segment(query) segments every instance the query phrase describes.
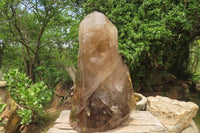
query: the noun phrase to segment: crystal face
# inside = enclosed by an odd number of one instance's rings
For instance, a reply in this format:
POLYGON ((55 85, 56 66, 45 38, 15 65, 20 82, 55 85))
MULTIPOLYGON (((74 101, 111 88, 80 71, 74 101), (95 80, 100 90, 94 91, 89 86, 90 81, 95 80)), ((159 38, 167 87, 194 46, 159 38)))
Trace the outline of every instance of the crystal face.
POLYGON ((76 81, 76 87, 74 91, 73 102, 72 109, 70 115, 70 123, 74 128, 80 132, 92 132, 103 131, 114 128, 123 122, 136 107, 130 75, 127 65, 123 62, 118 52, 118 42, 117 31, 116 27, 112 24, 104 14, 97 12, 93 12, 85 17, 83 21, 79 24, 79 48, 78 67, 76 81))

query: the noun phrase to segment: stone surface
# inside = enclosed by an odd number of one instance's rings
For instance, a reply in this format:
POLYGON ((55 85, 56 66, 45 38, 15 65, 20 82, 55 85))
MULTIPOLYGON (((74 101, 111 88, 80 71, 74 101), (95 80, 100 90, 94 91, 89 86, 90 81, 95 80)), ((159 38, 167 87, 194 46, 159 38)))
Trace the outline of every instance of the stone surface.
POLYGON ((196 125, 192 119, 192 122, 189 124, 191 125, 189 125, 180 132, 181 133, 199 133, 198 129, 196 125))
POLYGON ((93 12, 87 16, 80 24, 79 29, 79 52, 76 82, 76 87, 74 93, 73 100, 73 104, 70 119, 72 126, 81 132, 87 132, 102 131, 113 128, 119 125, 124 119, 128 118, 129 114, 133 111, 136 106, 135 100, 134 98, 132 84, 128 68, 123 62, 118 52, 118 43, 117 30, 115 26, 110 22, 106 16, 101 13, 97 12, 93 12))
POLYGON ((185 102, 171 99, 166 97, 157 96, 155 97, 148 97, 147 106, 147 110, 151 112, 167 129, 169 133, 178 133, 184 128, 188 126, 191 122, 193 117, 195 117, 196 113, 197 113, 198 107, 195 103, 189 102, 185 102))
POLYGON ((136 109, 134 110, 141 111, 145 110, 147 102, 147 98, 141 94, 137 93, 134 93, 135 97, 136 98, 140 97, 139 98, 138 100, 136 99, 137 103, 136 101, 136 109))
POLYGON ((183 87, 180 85, 181 86, 173 85, 169 85, 165 88, 167 88, 166 93, 165 91, 166 96, 173 99, 182 100, 188 100, 189 98, 189 88, 185 87, 187 86, 183 87))
POLYGON ((196 90, 199 91, 200 91, 200 83, 197 83, 196 86, 196 90))
POLYGON ((0 87, 4 87, 7 86, 7 82, 5 81, 0 81, 0 87))
POLYGON ((195 87, 192 81, 184 81, 180 80, 178 81, 171 83, 173 84, 167 85, 166 86, 166 96, 170 97, 169 98, 181 100, 189 100, 189 95, 190 89, 193 93, 194 91, 193 87, 194 89, 195 87))
POLYGON ((194 82, 190 81, 184 81, 176 79, 176 77, 174 75, 170 74, 165 71, 160 71, 156 70, 158 71, 153 72, 150 77, 149 82, 149 83, 152 87, 153 90, 157 92, 165 92, 166 96, 167 96, 173 99, 184 100, 188 100, 189 98, 189 92, 195 92, 196 87, 195 86, 194 82))
POLYGON ((8 99, 10 96, 9 91, 5 88, 7 84, 5 81, 0 81, 0 93, 1 101, 5 103, 6 103, 8 99))
POLYGON ((3 76, 1 69, 0 72, 0 80, 2 80, 3 76))
POLYGON ((152 85, 153 86, 158 86, 166 84, 177 80, 175 76, 166 72, 167 71, 155 71, 155 72, 151 74, 151 79, 150 77, 149 81, 152 85))
POLYGON ((166 87, 163 85, 156 85, 152 86, 153 90, 158 92, 162 92, 166 90, 166 87))
POLYGON ((13 100, 12 99, 10 95, 9 91, 6 90, 5 85, 6 87, 6 82, 0 81, 0 97, 2 98, 1 102, 7 105, 4 110, 0 115, 0 116, 2 119, 0 122, 1 124, 1 122, 5 123, 4 125, 0 125, 0 130, 1 128, 0 132, 2 129, 2 132, 11 133, 15 131, 18 127, 20 124, 21 120, 17 114, 17 111, 19 108, 18 104, 13 100))
MULTIPOLYGON (((111 130, 105 131, 105 133, 167 133, 167 131, 165 127, 158 121, 156 117, 153 116, 150 112, 146 111, 134 111, 127 120, 123 122, 120 126, 115 129, 111 130)), ((62 111, 59 117, 56 121, 55 124, 47 133, 78 133, 78 131, 74 130, 69 123, 69 119, 65 119, 69 117, 70 112, 69 110, 65 110, 63 111, 62 111)))
POLYGON ((66 91, 67 87, 67 83, 64 82, 60 82, 56 85, 55 89, 56 87, 54 94, 53 102, 52 102, 51 106, 55 108, 62 103, 60 102, 63 102, 64 98, 67 93, 66 91))
POLYGON ((60 82, 56 85, 55 94, 60 97, 64 97, 64 96, 66 92, 67 84, 62 82, 60 82))
POLYGON ((1 127, 0 125, 0 133, 4 133, 5 131, 4 127, 1 127))
MULTIPOLYGON (((192 91, 190 92, 195 92, 195 89, 193 88, 196 88, 194 83, 191 81, 174 80, 168 80, 173 78, 170 78, 164 82, 163 83, 160 76, 161 79, 153 82, 154 83, 151 83, 155 85, 152 85, 153 90, 157 92, 165 92, 166 96, 173 99, 182 100, 188 100, 189 98, 189 92, 192 91)), ((157 79, 155 78, 154 78, 155 80, 157 79)), ((164 77, 163 81, 165 79, 164 77)))

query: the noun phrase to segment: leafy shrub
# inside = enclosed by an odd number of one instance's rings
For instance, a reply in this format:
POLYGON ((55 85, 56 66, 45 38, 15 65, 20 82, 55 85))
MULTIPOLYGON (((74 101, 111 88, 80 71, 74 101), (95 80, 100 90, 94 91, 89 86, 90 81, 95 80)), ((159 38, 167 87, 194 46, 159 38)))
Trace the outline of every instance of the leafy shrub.
POLYGON ((188 73, 189 45, 194 38, 200 34, 196 32, 199 28, 200 8, 200 1, 196 0, 185 2, 186 1, 160 0, 114 0, 108 0, 110 1, 103 0, 99 1, 93 0, 83 0, 83 12, 87 14, 95 10, 104 13, 112 22, 116 26, 118 30, 119 44, 119 49, 122 56, 126 63, 129 67, 130 72, 133 79, 133 85, 142 84, 144 83, 144 80, 148 80, 150 74, 155 70, 165 70, 179 78, 186 81, 190 74, 188 73))
MULTIPOLYGON (((5 108, 7 104, 1 103, 0 104, 0 115, 2 113, 5 108)), ((1 122, 0 123, 0 125, 3 125, 5 123, 1 122)), ((2 120, 1 116, 0 118, 0 121, 2 120)), ((1 102, 1 98, 0 96, 0 100, 1 102)))
POLYGON ((44 108, 44 104, 49 103, 52 97, 52 93, 50 89, 47 89, 46 85, 42 82, 38 82, 34 84, 27 76, 26 78, 26 74, 22 73, 20 73, 17 69, 15 70, 11 70, 6 74, 4 76, 4 80, 6 80, 8 85, 7 89, 10 91, 11 96, 22 108, 23 109, 17 112, 22 119, 21 124, 23 124, 27 125, 35 121, 42 112, 44 108))
MULTIPOLYGON (((6 104, 2 103, 0 103, 0 115, 2 113, 6 106, 6 104)), ((1 102, 1 98, 0 96, 0 100, 1 102)))

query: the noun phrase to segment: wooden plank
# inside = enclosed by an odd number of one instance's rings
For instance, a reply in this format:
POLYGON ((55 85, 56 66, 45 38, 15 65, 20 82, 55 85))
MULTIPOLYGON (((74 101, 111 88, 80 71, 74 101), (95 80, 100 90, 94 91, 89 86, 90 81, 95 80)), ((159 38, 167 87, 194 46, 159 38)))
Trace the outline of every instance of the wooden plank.
MULTIPOLYGON (((167 131, 165 127, 148 111, 134 111, 130 116, 128 120, 115 129, 106 131, 106 133, 167 133, 167 131)), ((57 119, 53 128, 49 129, 48 133, 79 133, 71 127, 69 123, 69 120, 70 110, 65 110, 63 111, 62 111, 58 119, 57 119)))

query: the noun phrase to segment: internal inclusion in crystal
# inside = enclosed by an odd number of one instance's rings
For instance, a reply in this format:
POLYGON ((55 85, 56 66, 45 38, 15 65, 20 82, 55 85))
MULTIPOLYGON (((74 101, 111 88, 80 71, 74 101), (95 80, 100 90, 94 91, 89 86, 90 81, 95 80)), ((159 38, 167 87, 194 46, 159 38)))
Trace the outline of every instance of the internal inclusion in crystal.
POLYGON ((116 27, 112 24, 104 14, 97 12, 93 12, 85 17, 83 21, 80 23, 79 30, 79 53, 77 71, 76 83, 76 87, 74 92, 72 109, 70 115, 70 123, 77 131, 82 132, 94 132, 103 131, 114 128, 121 124, 124 120, 128 118, 131 112, 135 109, 136 105, 129 71, 127 66, 122 60, 119 54, 118 49, 118 42, 117 31, 116 27))

